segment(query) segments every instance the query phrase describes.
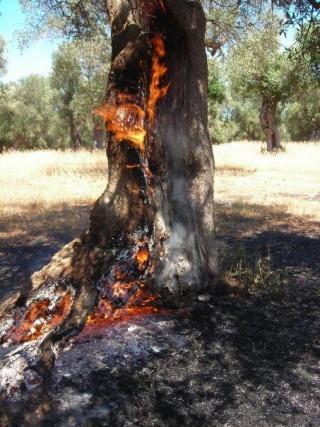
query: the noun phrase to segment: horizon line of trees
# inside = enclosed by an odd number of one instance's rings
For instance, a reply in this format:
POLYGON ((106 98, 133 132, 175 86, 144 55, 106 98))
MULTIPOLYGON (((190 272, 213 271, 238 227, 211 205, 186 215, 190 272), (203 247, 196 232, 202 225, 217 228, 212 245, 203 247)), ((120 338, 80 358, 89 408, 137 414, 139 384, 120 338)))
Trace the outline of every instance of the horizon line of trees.
MULTIPOLYGON (((229 39, 238 37, 237 43, 229 43, 228 48, 219 55, 212 47, 208 49, 209 65, 208 103, 209 129, 213 144, 243 139, 254 140, 266 140, 268 151, 280 147, 280 135, 283 140, 303 141, 320 139, 320 75, 319 71, 320 57, 317 34, 320 29, 319 21, 305 37, 302 30, 297 31, 295 50, 289 53, 281 49, 279 41, 281 30, 279 18, 267 13, 260 20, 260 24, 253 26, 247 25, 245 34, 229 35, 229 39), (307 54, 301 55, 302 47, 307 46, 307 54)), ((93 113, 93 109, 104 101, 110 58, 110 39, 105 35, 96 35, 84 40, 63 41, 53 56, 52 71, 48 77, 30 75, 16 82, 5 84, 0 82, 0 152, 6 149, 52 149, 104 147, 105 132, 102 120, 93 113)), ((214 16, 226 25, 233 25, 236 18, 224 11, 225 15, 214 16)), ((0 37, 0 72, 5 70, 4 43, 0 37)), ((249 18, 241 16, 242 22, 249 18)))
POLYGON ((59 46, 52 59, 52 71, 48 77, 34 74, 25 77, 15 82, 5 83, 0 83, 0 152, 11 148, 20 150, 27 149, 60 149, 85 147, 90 148, 104 146, 105 131, 103 121, 92 112, 94 108, 102 103, 104 99, 109 66, 110 48, 109 41, 101 37, 97 37, 92 40, 64 42, 59 46))

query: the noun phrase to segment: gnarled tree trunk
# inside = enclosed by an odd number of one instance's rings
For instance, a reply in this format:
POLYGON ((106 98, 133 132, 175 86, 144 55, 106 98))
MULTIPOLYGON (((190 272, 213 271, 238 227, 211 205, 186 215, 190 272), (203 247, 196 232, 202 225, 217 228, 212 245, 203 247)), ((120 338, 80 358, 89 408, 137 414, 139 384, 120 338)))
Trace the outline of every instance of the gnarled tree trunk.
POLYGON ((96 111, 105 118, 108 135, 107 153, 109 165, 107 187, 92 209, 89 231, 62 248, 43 269, 32 276, 30 290, 7 301, 2 308, 6 326, 2 329, 4 341, 22 342, 41 336, 42 366, 49 367, 53 359, 51 344, 67 335, 76 333, 87 323, 102 315, 106 316, 130 304, 147 305, 146 294, 151 294, 163 303, 176 306, 187 301, 190 296, 214 284, 217 268, 214 234, 213 199, 213 178, 214 162, 207 126, 207 66, 204 40, 205 30, 205 17, 199 0, 107 0, 107 4, 112 30, 112 61, 107 90, 106 103, 96 111), (13 320, 13 313, 18 305, 23 312, 13 320))
POLYGON ((281 146, 280 141, 280 134, 278 124, 277 125, 276 113, 278 102, 275 98, 269 97, 263 97, 260 114, 260 120, 261 126, 266 136, 267 148, 268 151, 271 151, 281 146))

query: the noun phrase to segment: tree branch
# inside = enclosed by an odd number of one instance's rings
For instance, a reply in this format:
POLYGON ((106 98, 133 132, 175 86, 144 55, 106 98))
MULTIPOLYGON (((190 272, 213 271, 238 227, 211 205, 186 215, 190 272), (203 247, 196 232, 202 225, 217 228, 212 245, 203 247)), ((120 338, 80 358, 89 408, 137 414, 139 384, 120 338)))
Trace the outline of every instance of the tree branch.
POLYGON ((320 2, 319 2, 316 0, 307 0, 310 5, 317 10, 319 10, 320 8, 320 2))
POLYGON ((219 42, 212 40, 206 39, 205 42, 205 46, 209 51, 212 56, 216 56, 215 55, 219 49, 223 46, 224 43, 223 42, 219 42))

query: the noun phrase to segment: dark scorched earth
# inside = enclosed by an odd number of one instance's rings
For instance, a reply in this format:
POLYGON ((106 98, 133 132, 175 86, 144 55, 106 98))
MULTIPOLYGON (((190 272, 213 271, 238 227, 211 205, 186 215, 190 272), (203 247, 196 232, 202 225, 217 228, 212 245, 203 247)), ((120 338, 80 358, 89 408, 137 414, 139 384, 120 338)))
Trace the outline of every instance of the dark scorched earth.
MULTIPOLYGON (((246 237, 240 237, 234 234, 219 232, 219 247, 232 251, 240 242, 248 252, 270 250, 275 268, 286 268, 289 276, 287 290, 280 299, 268 298, 265 293, 242 297, 223 295, 202 298, 186 312, 140 317, 96 331, 96 335, 65 343, 60 350, 51 377, 45 379, 45 386, 39 387, 41 379, 29 374, 15 398, 2 400, 0 407, 0 426, 148 426, 303 427, 318 427, 320 423, 320 316, 319 263, 320 237, 315 233, 266 230, 246 237)), ((43 264, 53 251, 41 248, 41 241, 34 254, 38 263, 41 252, 43 264)), ((3 281, 2 296, 7 292, 8 279, 3 281)), ((2 359, 13 348, 5 348, 1 350, 2 359)), ((20 264, 25 252, 21 248, 20 264)), ((26 344, 32 350, 33 343, 26 344)))

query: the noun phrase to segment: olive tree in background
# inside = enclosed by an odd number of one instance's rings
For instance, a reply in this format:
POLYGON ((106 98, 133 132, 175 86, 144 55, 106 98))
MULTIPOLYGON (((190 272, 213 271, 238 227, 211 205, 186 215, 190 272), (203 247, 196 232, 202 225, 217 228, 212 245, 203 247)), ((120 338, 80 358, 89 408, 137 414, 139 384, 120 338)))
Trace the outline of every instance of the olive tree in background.
POLYGON ((309 83, 308 70, 304 62, 296 60, 280 49, 279 38, 279 28, 277 22, 272 21, 262 30, 255 30, 250 33, 247 38, 232 48, 228 60, 226 68, 230 79, 233 91, 245 98, 256 96, 260 98, 261 105, 260 110, 260 120, 261 126, 264 131, 268 152, 280 147, 280 135, 277 116, 277 110, 280 103, 286 101, 294 94, 299 94, 309 83))
POLYGON ((56 110, 55 106, 56 92, 50 87, 50 83, 48 78, 41 76, 31 75, 16 82, 3 85, 0 100, 0 138, 3 150, 12 148, 21 150, 26 149, 63 148, 67 137, 63 124, 56 110))
POLYGON ((71 147, 77 149, 82 146, 91 147, 95 144, 102 145, 103 131, 103 122, 93 112, 94 108, 100 105, 104 101, 106 83, 110 60, 110 44, 108 39, 96 36, 92 39, 78 41, 68 42, 61 44, 53 56, 53 68, 51 76, 51 83, 53 88, 57 90, 58 98, 57 109, 61 118, 64 122, 64 126, 69 130, 69 138, 71 147))

